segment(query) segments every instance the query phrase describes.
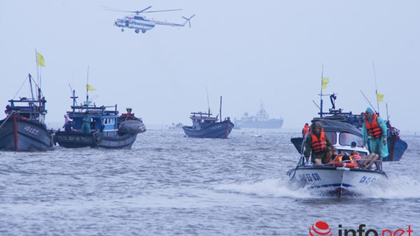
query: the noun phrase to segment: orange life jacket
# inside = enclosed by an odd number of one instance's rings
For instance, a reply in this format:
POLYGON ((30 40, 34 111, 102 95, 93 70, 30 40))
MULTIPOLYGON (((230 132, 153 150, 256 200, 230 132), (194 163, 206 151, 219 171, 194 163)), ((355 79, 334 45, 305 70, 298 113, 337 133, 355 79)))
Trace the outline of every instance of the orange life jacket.
POLYGON ((326 138, 323 127, 320 132, 320 136, 319 138, 311 131, 312 144, 311 145, 312 149, 314 153, 319 153, 325 151, 327 146, 326 138))
POLYGON ((375 139, 378 138, 382 137, 382 130, 377 121, 377 115, 374 113, 373 112, 372 120, 371 124, 366 118, 365 121, 365 125, 367 130, 371 137, 375 139))
POLYGON ((304 138, 305 137, 309 130, 309 125, 306 124, 302 130, 302 134, 304 138))
POLYGON ((353 168, 358 167, 358 165, 356 161, 353 161, 356 159, 352 157, 354 156, 349 156, 350 162, 342 162, 343 156, 341 155, 339 156, 337 156, 334 160, 332 164, 333 164, 337 167, 341 167, 345 166, 346 167, 353 168))

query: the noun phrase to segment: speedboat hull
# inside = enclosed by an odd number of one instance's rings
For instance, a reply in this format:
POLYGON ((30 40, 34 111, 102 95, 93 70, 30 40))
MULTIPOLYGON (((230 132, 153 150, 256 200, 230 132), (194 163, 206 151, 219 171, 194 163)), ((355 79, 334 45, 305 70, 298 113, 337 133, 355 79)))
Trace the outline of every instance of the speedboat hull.
POLYGON ((295 169, 290 170, 288 174, 292 181, 296 182, 302 186, 306 186, 317 191, 322 194, 338 196, 360 194, 363 190, 375 185, 379 181, 387 178, 386 174, 382 171, 376 170, 369 170, 357 168, 338 167, 312 166, 300 166, 295 169))
POLYGON ((228 136, 231 132, 234 126, 234 124, 229 120, 225 120, 225 121, 212 124, 202 129, 197 130, 190 126, 184 126, 183 129, 186 135, 190 137, 199 138, 227 138, 228 136))
POLYGON ((51 132, 47 130, 45 125, 35 121, 18 118, 20 116, 15 114, 8 118, 10 119, 0 121, 0 150, 11 151, 45 151, 50 149, 53 147, 52 136, 51 132))

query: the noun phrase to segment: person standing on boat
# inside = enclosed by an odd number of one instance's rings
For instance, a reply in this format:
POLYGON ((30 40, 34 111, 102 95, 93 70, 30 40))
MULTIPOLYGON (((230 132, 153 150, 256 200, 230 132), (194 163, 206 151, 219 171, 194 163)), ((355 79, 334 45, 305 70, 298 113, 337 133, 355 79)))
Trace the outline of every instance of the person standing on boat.
POLYGON ((82 124, 81 131, 84 133, 90 133, 90 119, 91 119, 88 113, 88 111, 86 111, 82 120, 82 124))
POLYGON ((302 136, 305 137, 309 130, 309 126, 308 123, 305 123, 305 124, 302 130, 302 136))
POLYGON ((66 114, 64 115, 65 121, 65 123, 63 127, 65 130, 65 132, 71 132, 72 126, 72 119, 69 118, 68 114, 66 114))
POLYGON ((387 128, 386 124, 382 118, 377 116, 372 110, 369 106, 364 114, 364 121, 363 125, 362 130, 364 145, 369 141, 370 152, 379 155, 379 161, 388 156, 387 137, 387 128))
POLYGON ((310 154, 312 156, 311 161, 316 164, 327 164, 331 159, 333 146, 327 135, 325 133, 321 123, 319 122, 315 122, 311 125, 310 132, 306 137, 305 144, 305 150, 304 155, 308 163, 310 154))

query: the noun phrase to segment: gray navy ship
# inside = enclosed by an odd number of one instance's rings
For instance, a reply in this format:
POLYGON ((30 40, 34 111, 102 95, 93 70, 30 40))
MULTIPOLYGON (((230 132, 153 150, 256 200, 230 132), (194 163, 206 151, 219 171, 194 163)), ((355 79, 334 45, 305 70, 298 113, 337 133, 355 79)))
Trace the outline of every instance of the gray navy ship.
POLYGON ((283 123, 283 118, 275 119, 270 119, 268 114, 265 110, 262 104, 261 105, 260 110, 255 114, 257 115, 252 115, 250 116, 246 111, 244 114, 241 119, 234 119, 235 128, 253 128, 272 129, 279 129, 282 127, 283 123))

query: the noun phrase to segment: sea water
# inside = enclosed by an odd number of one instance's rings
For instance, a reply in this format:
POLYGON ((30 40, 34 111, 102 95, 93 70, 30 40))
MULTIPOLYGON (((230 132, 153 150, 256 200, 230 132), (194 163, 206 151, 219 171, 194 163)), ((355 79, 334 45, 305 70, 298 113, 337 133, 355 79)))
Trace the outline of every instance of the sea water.
POLYGON ((53 151, 30 153, 0 152, 0 235, 300 235, 309 235, 309 227, 320 220, 328 223, 334 236, 340 228, 358 229, 360 224, 365 224, 367 229, 374 229, 379 232, 384 229, 406 229, 410 225, 414 235, 420 235, 420 135, 402 136, 409 146, 400 162, 384 163, 389 180, 357 197, 337 198, 317 195, 306 189, 299 188, 290 183, 286 174, 288 170, 296 166, 299 156, 289 139, 300 134, 273 130, 255 130, 233 130, 228 139, 197 139, 185 137, 183 130, 150 130, 139 135, 132 148, 127 150, 111 150, 84 148, 80 149, 67 149, 56 146, 53 151))

